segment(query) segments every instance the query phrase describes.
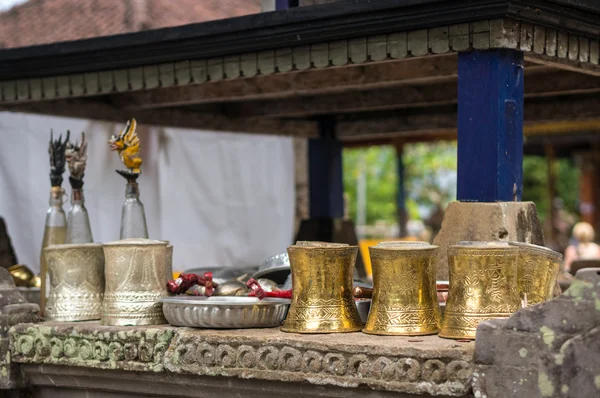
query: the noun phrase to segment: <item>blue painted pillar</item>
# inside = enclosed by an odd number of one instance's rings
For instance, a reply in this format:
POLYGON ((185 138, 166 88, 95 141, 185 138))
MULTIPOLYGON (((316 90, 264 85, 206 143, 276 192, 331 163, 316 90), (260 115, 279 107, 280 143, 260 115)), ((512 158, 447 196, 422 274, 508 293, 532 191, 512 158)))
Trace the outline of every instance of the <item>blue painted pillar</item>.
POLYGON ((291 8, 298 7, 298 0, 275 0, 275 10, 281 10, 291 8))
POLYGON ((461 201, 484 202, 507 201, 521 201, 522 183, 524 86, 523 79, 523 52, 512 50, 498 49, 486 51, 475 51, 459 53, 458 60, 458 168, 457 199, 461 201))
POLYGON ((342 170, 342 143, 335 138, 335 118, 326 116, 319 121, 320 133, 320 138, 310 139, 308 145, 309 186, 310 194, 310 218, 342 218, 344 214, 343 183, 342 170))

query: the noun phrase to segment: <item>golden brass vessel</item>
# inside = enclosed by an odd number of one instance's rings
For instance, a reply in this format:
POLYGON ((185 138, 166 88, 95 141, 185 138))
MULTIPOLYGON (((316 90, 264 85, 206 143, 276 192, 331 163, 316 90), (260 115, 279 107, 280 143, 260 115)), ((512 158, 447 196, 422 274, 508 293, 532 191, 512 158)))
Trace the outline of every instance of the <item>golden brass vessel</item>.
POLYGON ((373 273, 373 290, 372 303, 367 322, 362 331, 369 334, 386 335, 420 335, 435 334, 439 332, 440 322, 440 312, 437 298, 435 264, 437 246, 418 244, 388 245, 378 245, 369 248, 373 273))
POLYGON ((27 266, 23 264, 16 264, 9 267, 8 270, 12 276, 14 280, 17 287, 40 287, 36 285, 38 279, 34 273, 27 266))
POLYGON ((106 288, 101 321, 103 325, 152 325, 168 323, 163 315, 161 299, 168 297, 167 280, 167 242, 154 240, 135 238, 137 239, 127 239, 104 244, 106 288))
POLYGON ((462 242, 458 245, 450 246, 448 250, 449 278, 449 292, 439 337, 463 339, 475 339, 477 325, 482 321, 509 316, 521 307, 521 303, 518 292, 517 279, 518 248, 502 242, 462 242))
POLYGON ((343 244, 316 242, 300 242, 289 247, 288 251, 293 281, 293 297, 287 316, 281 330, 285 332, 304 333, 322 333, 353 332, 361 330, 362 326, 359 314, 352 295, 352 287, 353 271, 359 247, 343 244))
POLYGON ((517 281, 521 300, 529 306, 537 304, 553 298, 562 259, 562 254, 545 247, 532 244, 517 242, 509 242, 509 245, 517 247, 519 252, 517 281))
POLYGON ((45 315, 47 319, 64 322, 94 320, 100 319, 104 292, 104 256, 102 244, 83 243, 81 244, 70 244, 50 245, 44 249, 44 255, 46 259, 50 281, 50 286, 45 315))

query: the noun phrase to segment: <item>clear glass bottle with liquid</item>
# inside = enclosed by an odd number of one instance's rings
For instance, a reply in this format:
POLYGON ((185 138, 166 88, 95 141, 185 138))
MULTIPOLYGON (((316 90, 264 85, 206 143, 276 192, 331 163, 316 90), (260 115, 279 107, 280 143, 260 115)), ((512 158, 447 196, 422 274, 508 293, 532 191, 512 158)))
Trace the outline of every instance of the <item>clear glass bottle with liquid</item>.
POLYGON ((47 265, 43 250, 49 245, 60 244, 64 244, 66 239, 67 229, 67 222, 65 213, 63 209, 65 191, 59 186, 52 186, 49 203, 50 206, 47 212, 43 239, 40 257, 40 277, 41 281, 40 294, 40 308, 43 315, 47 294, 48 280, 47 265))
POLYGON ((139 198, 139 187, 137 182, 133 181, 128 181, 126 187, 126 199, 123 205, 122 211, 120 233, 120 239, 139 238, 148 238, 148 233, 145 214, 143 205, 139 198))
POLYGON ((92 243, 93 241, 89 217, 87 210, 84 204, 85 203, 83 189, 72 188, 71 203, 72 206, 68 214, 66 236, 66 243, 92 243))

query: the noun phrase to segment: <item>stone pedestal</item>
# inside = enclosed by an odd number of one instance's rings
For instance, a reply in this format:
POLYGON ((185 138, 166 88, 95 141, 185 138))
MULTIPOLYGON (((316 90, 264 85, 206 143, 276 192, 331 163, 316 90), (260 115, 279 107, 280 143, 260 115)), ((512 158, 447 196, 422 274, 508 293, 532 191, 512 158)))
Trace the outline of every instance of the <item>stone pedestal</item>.
POLYGON ((477 332, 475 359, 476 367, 473 376, 474 397, 571 397, 576 398, 600 396, 600 268, 581 270, 573 284, 562 296, 535 306, 520 310, 507 320, 497 320, 480 323, 477 332))
POLYGON ((38 321, 39 305, 32 303, 28 303, 17 289, 14 282, 13 278, 6 269, 0 267, 0 389, 9 389, 18 388, 22 383, 19 372, 12 362, 9 350, 9 340, 8 336, 11 326, 21 323, 38 321))
POLYGON ((543 245, 544 241, 543 232, 538 216, 536 207, 533 202, 504 202, 486 203, 464 202, 452 202, 446 210, 441 229, 433 243, 439 247, 437 262, 437 280, 448 280, 447 247, 462 241, 515 241, 543 245))
POLYGON ((67 396, 72 397, 144 397, 149 395, 163 397, 342 397, 349 398, 388 397, 411 398, 432 396, 443 397, 470 397, 474 343, 441 339, 436 336, 405 337, 397 336, 372 336, 360 333, 321 335, 301 335, 282 332, 278 329, 207 330, 161 326, 120 327, 100 325, 96 322, 64 323, 48 322, 40 324, 20 324, 11 329, 12 360, 20 364, 30 383, 29 387, 33 397, 67 396))

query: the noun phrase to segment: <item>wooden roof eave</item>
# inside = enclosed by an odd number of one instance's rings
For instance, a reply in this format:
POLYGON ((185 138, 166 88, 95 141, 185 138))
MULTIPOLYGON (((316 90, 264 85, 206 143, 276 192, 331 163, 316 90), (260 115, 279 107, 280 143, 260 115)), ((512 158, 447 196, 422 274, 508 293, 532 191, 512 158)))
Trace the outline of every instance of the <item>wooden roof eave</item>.
MULTIPOLYGON (((301 103, 310 95, 317 98, 336 93, 356 93, 360 90, 444 83, 451 86, 456 78, 455 53, 472 49, 508 48, 523 51, 528 62, 600 77, 600 6, 585 0, 478 1, 460 0, 383 0, 376 2, 360 0, 334 3, 138 33, 0 51, 0 109, 49 114, 62 114, 111 120, 127 118, 125 114, 132 113, 144 117, 147 123, 237 131, 312 136, 317 134, 316 123, 309 119, 323 107, 323 101, 312 101, 313 108, 294 114, 293 103, 268 109, 258 101, 298 98, 301 103), (217 104, 232 101, 256 102, 258 106, 222 107, 217 104), (304 92, 301 87, 312 81, 315 85, 304 92), (210 109, 225 109, 217 115, 210 109), (207 109, 193 108, 206 103, 207 109)), ((545 88, 534 96, 573 94, 597 89, 595 83, 588 89, 576 76, 563 84, 557 93, 545 88)), ((362 134, 375 136, 389 133, 389 127, 381 131, 366 113, 349 131, 363 129, 362 134)), ((426 107, 453 104, 454 99, 445 95, 435 103, 422 101, 416 105, 426 107)), ((376 102, 381 110, 410 105, 406 104, 376 102)), ((427 135, 428 126, 415 126, 416 131, 427 135)), ((455 129, 443 122, 433 130, 455 129)), ((349 109, 334 110, 330 113, 353 112, 349 109)))

